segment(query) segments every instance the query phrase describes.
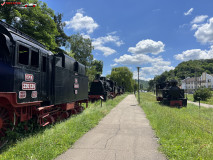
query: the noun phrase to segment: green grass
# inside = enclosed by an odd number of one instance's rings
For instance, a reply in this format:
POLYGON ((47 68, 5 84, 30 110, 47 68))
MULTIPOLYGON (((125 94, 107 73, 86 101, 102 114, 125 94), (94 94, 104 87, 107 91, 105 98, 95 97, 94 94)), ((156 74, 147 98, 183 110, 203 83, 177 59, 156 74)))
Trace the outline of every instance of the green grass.
POLYGON ((88 108, 84 110, 84 112, 78 115, 72 117, 65 121, 58 123, 47 128, 44 131, 28 137, 24 138, 11 146, 10 146, 0 154, 0 159, 3 160, 13 159, 17 160, 30 159, 44 160, 53 159, 64 152, 68 149, 82 136, 91 129, 96 126, 101 119, 113 108, 122 100, 128 95, 126 94, 119 96, 112 100, 108 100, 107 102, 104 102, 102 108, 100 105, 100 101, 93 104, 89 104, 88 108))
MULTIPOLYGON (((213 105, 213 96, 211 98, 206 100, 207 101, 199 101, 202 103, 213 105)), ((187 96, 188 100, 193 101, 194 101, 193 94, 187 94, 187 96)), ((213 95, 213 91, 212 94, 213 95)))
POLYGON ((151 95, 153 93, 142 93, 141 97, 142 101, 140 104, 145 112, 147 117, 149 120, 152 127, 155 131, 156 135, 159 139, 160 146, 159 148, 169 159, 188 160, 202 160, 200 159, 213 160, 213 109, 208 109, 201 107, 200 111, 197 106, 189 104, 187 108, 180 108, 182 109, 173 108, 161 105, 155 100, 155 96, 151 95))

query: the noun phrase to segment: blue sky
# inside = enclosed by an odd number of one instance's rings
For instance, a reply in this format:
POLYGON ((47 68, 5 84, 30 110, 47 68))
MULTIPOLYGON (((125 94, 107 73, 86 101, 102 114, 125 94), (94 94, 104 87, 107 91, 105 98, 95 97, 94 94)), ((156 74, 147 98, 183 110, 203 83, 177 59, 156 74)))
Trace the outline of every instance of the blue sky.
POLYGON ((213 4, 213 0, 145 0, 74 0, 70 1, 66 0, 62 0, 58 1, 54 0, 44 0, 48 5, 51 8, 57 13, 63 13, 63 19, 66 23, 65 31, 68 36, 78 32, 85 36, 91 38, 95 48, 92 53, 93 53, 95 59, 104 61, 103 75, 106 75, 110 73, 112 67, 127 66, 134 74, 135 78, 137 74, 136 69, 137 66, 141 67, 140 73, 140 79, 148 80, 161 73, 173 69, 181 62, 193 59, 206 59, 213 58, 213 12, 212 8, 213 4))

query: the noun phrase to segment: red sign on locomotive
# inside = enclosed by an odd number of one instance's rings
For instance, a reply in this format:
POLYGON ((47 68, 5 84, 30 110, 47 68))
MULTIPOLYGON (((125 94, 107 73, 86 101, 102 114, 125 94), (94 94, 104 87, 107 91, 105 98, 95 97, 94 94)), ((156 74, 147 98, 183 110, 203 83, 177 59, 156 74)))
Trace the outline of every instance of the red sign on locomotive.
POLYGON ((33 98, 37 98, 37 91, 32 91, 31 97, 33 98))
POLYGON ((25 74, 25 81, 33 81, 34 80, 34 76, 31 74, 25 74))
POLYGON ((23 99, 26 98, 26 91, 19 91, 19 99, 23 99))
POLYGON ((22 90, 36 90, 36 83, 32 82, 22 82, 22 90))

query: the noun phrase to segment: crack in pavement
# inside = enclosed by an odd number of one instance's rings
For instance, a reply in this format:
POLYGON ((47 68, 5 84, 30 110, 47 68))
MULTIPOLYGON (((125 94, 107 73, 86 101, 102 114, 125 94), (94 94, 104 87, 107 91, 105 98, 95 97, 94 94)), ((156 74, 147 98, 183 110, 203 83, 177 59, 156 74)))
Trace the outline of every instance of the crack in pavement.
MULTIPOLYGON (((120 131, 121 120, 123 113, 123 111, 119 119, 119 125, 118 129, 114 135, 107 139, 105 146, 104 150, 105 149, 106 149, 107 146, 109 141, 110 140, 116 136, 117 136, 119 131, 120 131)), ((104 160, 105 160, 108 154, 104 157, 104 160)), ((108 151, 110 149, 109 147, 108 151)), ((116 154, 116 153, 115 152, 115 154, 116 154)))
POLYGON ((109 138, 107 140, 105 144, 105 147, 104 148, 106 149, 108 143, 110 139, 111 139, 116 136, 117 136, 117 135, 120 130, 121 121, 121 117, 120 116, 119 122, 119 126, 115 134, 109 138))

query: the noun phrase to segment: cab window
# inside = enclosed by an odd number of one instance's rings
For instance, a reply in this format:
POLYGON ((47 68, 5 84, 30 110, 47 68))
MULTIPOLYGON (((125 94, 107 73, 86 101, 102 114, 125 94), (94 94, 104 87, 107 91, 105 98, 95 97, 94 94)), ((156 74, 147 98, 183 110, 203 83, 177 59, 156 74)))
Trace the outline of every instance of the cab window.
POLYGON ((25 47, 26 46, 19 45, 19 51, 18 49, 19 59, 19 63, 21 64, 28 65, 29 61, 29 48, 25 47))
POLYGON ((32 50, 31 53, 31 66, 34 67, 38 68, 39 66, 39 52, 37 51, 32 50))

